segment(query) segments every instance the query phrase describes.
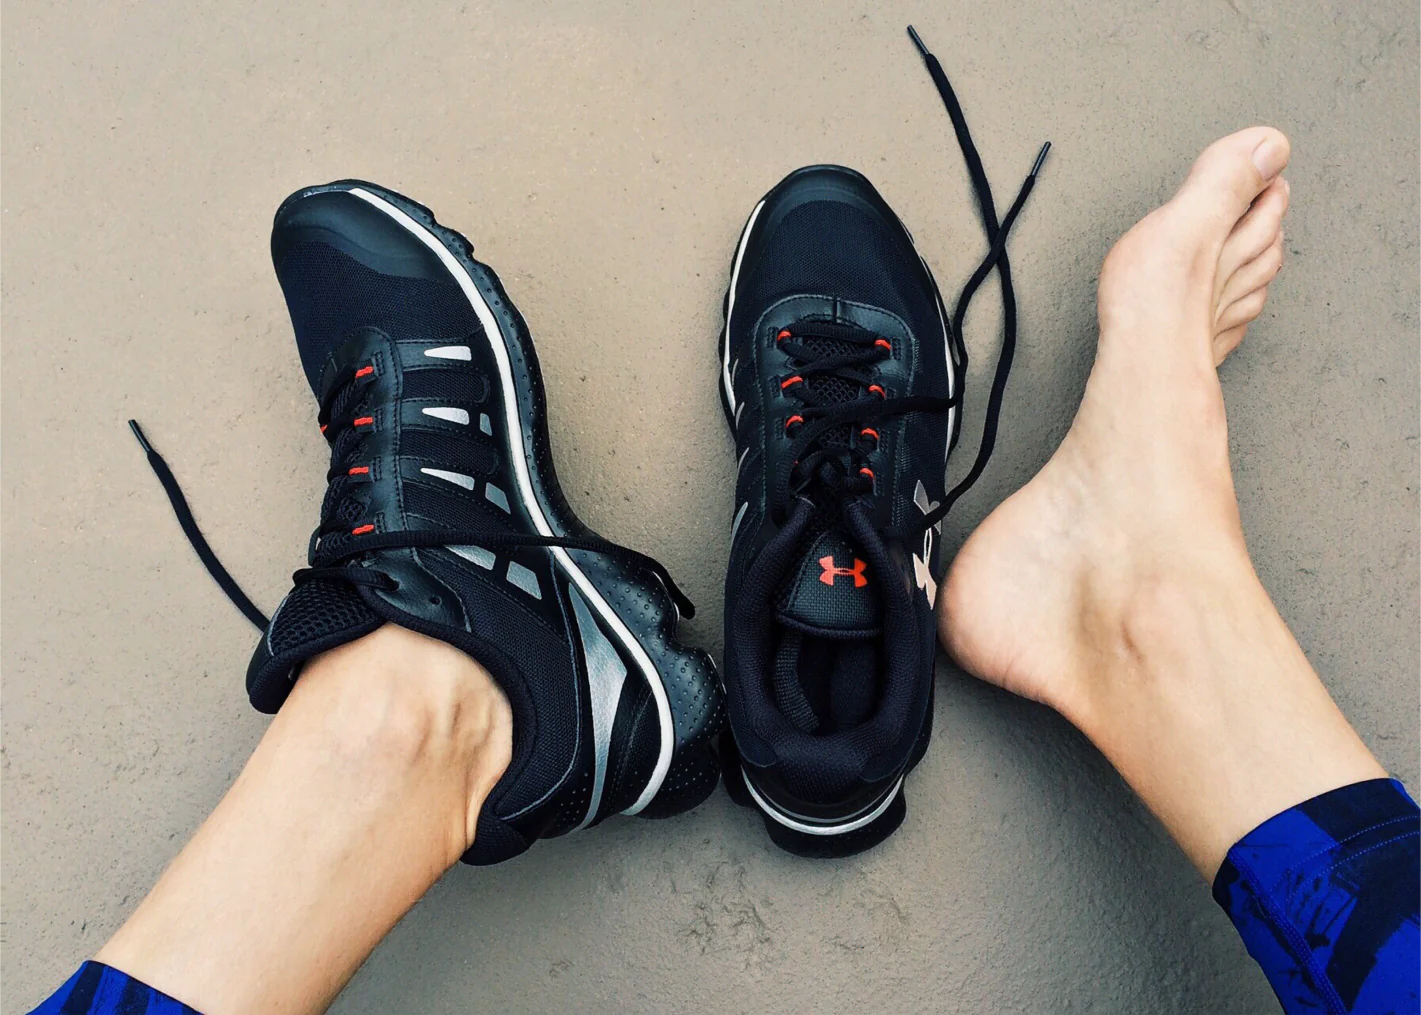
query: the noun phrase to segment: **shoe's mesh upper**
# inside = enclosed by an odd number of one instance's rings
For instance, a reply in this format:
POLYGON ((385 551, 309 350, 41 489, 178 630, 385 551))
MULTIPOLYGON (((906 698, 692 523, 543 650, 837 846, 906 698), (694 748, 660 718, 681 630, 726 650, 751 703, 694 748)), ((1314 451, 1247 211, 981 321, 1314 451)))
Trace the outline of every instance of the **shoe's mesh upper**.
POLYGON ((315 242, 297 242, 275 267, 291 316, 302 364, 311 386, 316 389, 325 360, 331 351, 358 326, 373 326, 391 335, 415 335, 435 341, 454 341, 479 330, 477 317, 457 284, 451 279, 418 279, 379 274, 329 245, 315 242))
POLYGON ((472 524, 478 531, 508 529, 506 514, 478 494, 464 491, 459 487, 431 478, 428 484, 407 484, 403 492, 406 511, 425 520, 440 528, 455 529, 461 524, 466 529, 472 524))
POLYGON ((409 399, 437 399, 449 406, 468 407, 474 400, 482 397, 486 387, 483 381, 467 372, 452 372, 446 369, 428 369, 424 370, 409 370, 404 374, 402 397, 409 399))
POLYGON ((374 619, 374 613, 361 599, 354 588, 346 585, 322 581, 311 581, 294 587, 281 606, 269 630, 269 641, 273 656, 280 656, 306 645, 322 642, 333 635, 360 628, 374 619))
POLYGON ((762 308, 791 295, 824 294, 875 306, 903 317, 918 336, 940 332, 939 318, 930 294, 924 294, 921 265, 911 248, 863 211, 841 202, 814 201, 793 209, 774 227, 753 270, 742 280, 736 305, 762 308))
MULTIPOLYGON (((848 402, 864 396, 861 386, 847 379, 833 375, 818 375, 805 382, 807 386, 830 402, 848 402)), ((800 340, 807 350, 817 358, 841 355, 847 352, 856 351, 856 347, 849 343, 826 338, 815 337, 800 340)), ((841 428, 844 435, 848 434, 850 427, 841 428)), ((843 439, 834 443, 845 443, 843 439)), ((826 439, 825 443, 831 443, 826 439)))

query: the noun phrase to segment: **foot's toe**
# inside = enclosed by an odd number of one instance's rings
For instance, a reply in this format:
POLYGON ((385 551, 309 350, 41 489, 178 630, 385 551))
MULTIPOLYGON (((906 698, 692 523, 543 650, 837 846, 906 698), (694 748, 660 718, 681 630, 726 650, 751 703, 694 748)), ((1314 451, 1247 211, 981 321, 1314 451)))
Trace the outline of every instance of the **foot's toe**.
POLYGON ((1281 269, 1284 259, 1283 233, 1279 229, 1274 235, 1272 243, 1260 253, 1234 271, 1224 284, 1217 302, 1220 321, 1231 305, 1251 293, 1268 285, 1281 269))
POLYGON ((1281 172, 1287 163, 1290 152, 1289 140, 1278 130, 1268 127, 1254 127, 1240 131, 1214 142, 1200 155, 1175 200, 1216 225, 1227 223, 1230 229, 1248 210, 1253 201, 1281 172))
POLYGON ((1234 273, 1267 251, 1276 240, 1289 203, 1290 186, 1282 177, 1274 180, 1254 201, 1247 213, 1237 223, 1226 239, 1219 258, 1218 283, 1221 287, 1226 285, 1234 273))
POLYGON ((1266 302, 1267 294, 1267 286, 1251 292, 1230 304, 1218 318, 1217 333, 1224 333, 1249 324, 1259 316, 1266 302))
POLYGON ((1241 343, 1245 336, 1248 325, 1244 324, 1225 332, 1219 333, 1215 338, 1213 346, 1215 368, 1219 367, 1224 361, 1241 343))

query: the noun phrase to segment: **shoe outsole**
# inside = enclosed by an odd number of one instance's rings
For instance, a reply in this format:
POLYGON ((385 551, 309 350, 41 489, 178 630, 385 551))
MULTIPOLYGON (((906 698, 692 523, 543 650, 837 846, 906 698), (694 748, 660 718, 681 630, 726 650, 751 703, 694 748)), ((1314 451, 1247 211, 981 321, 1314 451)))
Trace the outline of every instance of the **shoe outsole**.
MULTIPOLYGON (((692 809, 710 796, 719 780, 719 766, 713 746, 725 719, 714 664, 706 652, 680 644, 674 636, 680 615, 666 588, 654 577, 631 571, 617 562, 576 551, 559 551, 576 555, 570 562, 596 590, 595 596, 615 615, 652 666, 639 666, 644 675, 656 677, 653 694, 669 713, 669 724, 663 722, 663 735, 669 730, 672 749, 654 789, 623 812, 652 818, 667 817, 692 809)), ((569 507, 558 480, 550 449, 544 388, 532 339, 522 315, 509 298, 494 269, 473 258, 473 245, 464 235, 439 223, 430 209, 398 193, 366 181, 349 179, 304 189, 290 196, 277 212, 278 220, 289 203, 318 193, 360 190, 391 206, 429 232, 463 268, 493 319, 508 355, 532 494, 555 535, 593 534, 569 507)), ((559 559, 559 567, 572 578, 569 568, 559 559)))

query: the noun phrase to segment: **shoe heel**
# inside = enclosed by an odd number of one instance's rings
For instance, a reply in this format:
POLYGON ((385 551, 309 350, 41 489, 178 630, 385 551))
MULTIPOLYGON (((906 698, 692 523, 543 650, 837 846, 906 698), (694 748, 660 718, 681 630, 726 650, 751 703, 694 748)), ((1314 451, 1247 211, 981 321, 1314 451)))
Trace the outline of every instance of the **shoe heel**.
MULTIPOLYGON (((901 786, 893 800, 879 817, 864 827, 836 835, 812 835, 786 827, 766 814, 754 801, 746 786, 738 754, 730 729, 725 729, 720 738, 720 757, 724 781, 729 795, 734 802, 755 812, 761 817, 771 841, 789 853, 806 858, 833 859, 848 857, 871 849, 893 834, 901 824, 906 814, 905 786, 901 786)), ((920 740, 921 748, 926 749, 926 737, 920 740)))
POLYGON ((853 831, 835 835, 811 835, 785 827, 762 812, 761 816, 771 840, 782 849, 797 856, 816 859, 839 859, 862 853, 880 844, 898 829, 906 814, 905 792, 901 787, 894 799, 883 813, 871 823, 853 831))
POLYGON ((675 640, 674 624, 669 630, 666 647, 656 660, 663 678, 671 710, 677 745, 669 770, 658 792, 641 812, 643 816, 654 818, 668 817, 692 809, 710 796, 719 781, 721 766, 715 750, 716 740, 724 725, 724 712, 713 662, 704 651, 685 647, 675 640))
POLYGON ((674 760, 661 789, 646 807, 640 812, 640 816, 653 819, 670 817, 689 811, 703 802, 713 793, 720 778, 720 764, 708 741, 704 745, 684 752, 674 760))

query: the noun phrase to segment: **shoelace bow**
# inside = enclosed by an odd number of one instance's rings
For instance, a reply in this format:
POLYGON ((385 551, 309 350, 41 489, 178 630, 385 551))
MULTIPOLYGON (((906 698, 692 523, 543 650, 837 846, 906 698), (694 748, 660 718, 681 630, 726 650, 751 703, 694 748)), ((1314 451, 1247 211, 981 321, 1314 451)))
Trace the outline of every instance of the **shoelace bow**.
MULTIPOLYGON (((595 536, 560 536, 489 530, 482 531, 451 529, 375 532, 372 526, 345 527, 341 516, 356 466, 350 465, 359 452, 363 405, 363 383, 369 375, 352 366, 322 405, 317 419, 332 445, 332 465, 327 474, 328 489, 323 504, 321 521, 312 535, 308 552, 308 567, 293 572, 292 579, 296 586, 318 578, 391 591, 398 590, 398 581, 378 568, 363 566, 357 559, 379 549, 418 548, 474 545, 485 548, 538 547, 587 551, 610 556, 653 574, 665 587, 683 618, 694 617, 695 608, 660 562, 646 555, 595 536)), ((265 631, 270 623, 226 570, 199 529, 186 499, 170 468, 134 419, 128 423, 167 495, 182 529, 210 575, 233 603, 258 629, 265 631)))
MULTIPOLYGON (((805 319, 778 333, 777 340, 795 364, 795 373, 781 381, 782 390, 803 404, 785 423, 794 439, 774 486, 771 511, 782 521, 790 499, 805 494, 816 481, 830 496, 840 512, 859 495, 873 492, 874 475, 864 456, 878 444, 877 430, 864 424, 844 441, 841 429, 845 424, 863 424, 915 412, 945 412, 961 403, 960 393, 949 398, 922 396, 888 398, 884 389, 873 381, 872 366, 893 354, 889 340, 852 326, 805 319), (814 387, 814 378, 836 378, 858 386, 858 398, 833 400, 814 387), (829 339, 837 348, 832 351, 812 350, 805 339, 829 339)), ((998 222, 993 194, 959 102, 940 63, 911 25, 906 30, 923 58, 948 113, 965 160, 990 248, 959 294, 952 316, 950 336, 959 376, 965 376, 969 360, 962 329, 969 304, 992 269, 999 273, 1004 310, 1002 346, 988 401, 978 453, 968 473, 946 495, 944 501, 898 535, 911 541, 942 520, 956 503, 980 478, 994 451, 1004 394, 1016 347, 1017 308, 1005 242, 1034 185, 1052 144, 1045 142, 1004 219, 998 222)))

